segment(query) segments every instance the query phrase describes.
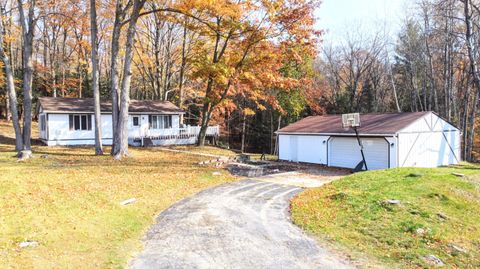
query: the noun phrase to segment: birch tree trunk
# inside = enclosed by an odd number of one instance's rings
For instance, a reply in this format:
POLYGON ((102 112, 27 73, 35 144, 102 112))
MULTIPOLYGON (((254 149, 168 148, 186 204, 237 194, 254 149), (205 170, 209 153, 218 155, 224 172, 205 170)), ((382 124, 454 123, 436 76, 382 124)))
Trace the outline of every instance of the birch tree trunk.
POLYGON ((91 55, 92 65, 92 85, 94 100, 94 107, 95 129, 95 155, 103 155, 101 117, 100 97, 99 86, 99 72, 98 49, 98 40, 97 35, 98 31, 97 26, 97 18, 96 5, 95 0, 90 0, 90 17, 91 39, 91 43, 92 51, 91 55))
POLYGON ((34 11, 36 1, 34 0, 29 1, 28 17, 26 21, 22 1, 18 0, 18 5, 23 41, 22 39, 23 51, 23 103, 23 145, 21 158, 28 158, 31 154, 31 132, 32 110, 32 92, 33 70, 33 41, 36 22, 34 11))
POLYGON ((121 96, 118 122, 116 131, 114 134, 117 138, 116 142, 118 143, 114 157, 117 161, 124 157, 128 156, 128 113, 130 97, 131 75, 132 77, 131 67, 133 59, 133 51, 134 47, 137 23, 140 11, 144 5, 146 0, 134 0, 133 7, 128 25, 126 40, 126 44, 124 60, 124 64, 121 91, 121 96))
MULTIPOLYGON (((7 121, 9 116, 9 110, 11 116, 15 133, 15 147, 16 151, 22 150, 23 146, 23 140, 22 133, 19 121, 19 117, 17 107, 17 99, 14 82, 14 77, 9 56, 4 49, 4 36, 3 38, 4 28, 3 22, 0 18, 0 57, 4 65, 5 69, 6 85, 8 93, 7 104, 7 121)), ((2 10, 0 17, 4 17, 3 10, 2 10)))

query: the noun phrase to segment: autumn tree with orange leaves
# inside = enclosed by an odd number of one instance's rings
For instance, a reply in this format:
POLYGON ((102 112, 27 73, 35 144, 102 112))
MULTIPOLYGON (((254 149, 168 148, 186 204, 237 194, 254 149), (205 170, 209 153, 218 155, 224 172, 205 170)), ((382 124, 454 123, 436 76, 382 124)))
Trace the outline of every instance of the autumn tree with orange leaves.
POLYGON ((200 40, 195 45, 194 52, 192 78, 200 80, 203 84, 204 90, 201 113, 201 127, 198 145, 203 146, 208 125, 215 111, 222 106, 236 107, 232 102, 231 97, 239 94, 254 101, 258 104, 257 109, 263 109, 266 102, 278 107, 276 99, 268 95, 270 88, 287 89, 299 85, 300 79, 285 77, 280 71, 281 67, 288 61, 295 60, 301 54, 314 54, 316 33, 313 29, 314 20, 313 12, 316 5, 314 1, 280 0, 282 1, 240 1, 235 3, 230 1, 186 1, 177 8, 194 17, 195 30, 201 33, 200 40))

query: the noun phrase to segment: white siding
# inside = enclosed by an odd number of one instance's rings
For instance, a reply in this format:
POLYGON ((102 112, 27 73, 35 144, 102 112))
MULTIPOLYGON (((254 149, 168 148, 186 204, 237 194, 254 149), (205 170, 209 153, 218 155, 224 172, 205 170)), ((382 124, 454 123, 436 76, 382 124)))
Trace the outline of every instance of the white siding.
POLYGON ((403 133, 399 134, 399 166, 404 167, 434 167, 458 163, 460 156, 460 131, 450 131, 448 132, 403 133))
MULTIPOLYGON (((94 119, 93 114, 89 114, 92 118, 92 130, 69 130, 69 114, 48 114, 47 121, 48 138, 47 145, 94 145, 94 119)), ((133 114, 129 115, 128 124, 128 133, 130 138, 142 136, 149 133, 155 134, 156 130, 149 130, 148 115, 133 114), (133 126, 133 117, 140 117, 140 126, 136 127, 133 126)), ((101 114, 102 132, 102 141, 104 145, 111 145, 113 136, 112 131, 112 118, 111 114, 101 114)), ((172 128, 179 129, 180 115, 172 115, 172 128)), ((40 134, 43 139, 47 139, 47 131, 40 134)), ((175 144, 176 140, 169 140, 168 144, 175 144)), ((186 143, 194 144, 195 142, 190 143, 190 139, 186 143)), ((133 142, 133 138, 128 141, 133 142)))
POLYGON ((434 167, 458 163, 460 159, 460 148, 461 144, 460 135, 460 131, 449 123, 444 120, 433 113, 426 114, 426 116, 400 131, 398 135, 398 165, 401 167, 434 167))
MULTIPOLYGON (((355 168, 362 159, 360 147, 356 138, 354 137, 332 137, 329 142, 329 163, 328 161, 329 166, 348 168, 355 168)), ((384 169, 389 168, 389 152, 390 144, 383 138, 360 138, 364 147, 364 153, 367 166, 369 170, 384 169)))
POLYGON ((416 133, 420 132, 441 131, 445 131, 449 130, 456 131, 459 130, 453 126, 449 123, 433 113, 429 113, 423 117, 417 120, 405 128, 398 132, 401 133, 416 133))
POLYGON ((327 144, 328 136, 302 135, 279 135, 279 159, 284 160, 290 161, 311 163, 322 164, 327 164, 327 144))
MULTIPOLYGON (((94 144, 94 119, 93 114, 89 115, 92 117, 92 130, 69 130, 69 114, 48 114, 47 122, 48 124, 48 137, 49 145, 89 145, 94 144)), ((111 144, 112 133, 112 129, 111 114, 102 114, 101 118, 102 128, 102 140, 104 144, 111 144)))

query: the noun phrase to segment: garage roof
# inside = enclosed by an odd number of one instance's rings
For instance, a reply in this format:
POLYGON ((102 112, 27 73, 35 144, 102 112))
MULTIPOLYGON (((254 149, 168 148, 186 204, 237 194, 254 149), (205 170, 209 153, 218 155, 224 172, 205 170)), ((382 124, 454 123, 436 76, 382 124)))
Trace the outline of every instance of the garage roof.
MULTIPOLYGON (((358 130, 360 134, 369 135, 393 135, 411 124, 415 121, 432 112, 427 111, 425 112, 415 112, 393 113, 384 113, 380 114, 376 113, 368 114, 361 114, 360 119, 361 125, 358 130)), ((289 125, 277 131, 277 133, 294 133, 335 134, 354 134, 354 130, 350 129, 344 129, 342 126, 342 115, 324 115, 322 116, 311 116, 289 125)))
MULTIPOLYGON (((73 98, 51 97, 39 97, 39 105, 45 112, 56 113, 94 113, 94 102, 93 98, 73 98)), ((184 113, 184 111, 170 102, 166 101, 152 100, 130 100, 129 111, 131 113, 160 113, 171 114, 178 113, 176 114, 184 113)), ((111 101, 101 101, 101 112, 111 112, 111 101)))

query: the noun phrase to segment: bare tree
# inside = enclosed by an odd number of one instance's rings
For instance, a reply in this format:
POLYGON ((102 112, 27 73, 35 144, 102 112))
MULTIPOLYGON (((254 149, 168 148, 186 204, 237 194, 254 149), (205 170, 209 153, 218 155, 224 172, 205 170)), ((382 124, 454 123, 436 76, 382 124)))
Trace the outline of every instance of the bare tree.
POLYGON ((4 16, 5 16, 3 6, 0 10, 0 57, 5 67, 6 85, 8 93, 9 107, 15 133, 15 148, 17 152, 23 149, 23 139, 19 120, 19 116, 17 108, 17 97, 15 88, 13 70, 11 64, 10 59, 4 48, 5 43, 4 39, 5 31, 3 20, 4 16))

